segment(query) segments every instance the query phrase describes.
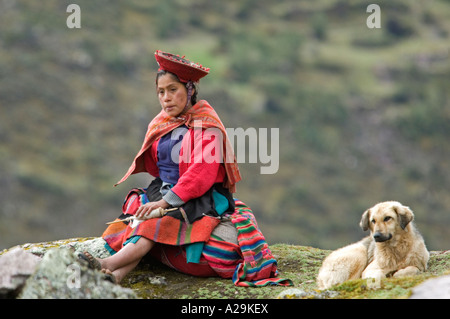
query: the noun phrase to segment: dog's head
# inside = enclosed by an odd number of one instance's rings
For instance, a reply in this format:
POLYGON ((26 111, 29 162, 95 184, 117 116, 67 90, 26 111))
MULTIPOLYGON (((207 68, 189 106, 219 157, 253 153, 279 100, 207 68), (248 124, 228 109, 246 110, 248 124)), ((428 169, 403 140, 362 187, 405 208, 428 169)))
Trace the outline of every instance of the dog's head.
POLYGON ((389 240, 400 230, 404 230, 407 226, 414 218, 413 213, 409 207, 405 206, 398 202, 390 201, 380 203, 365 211, 362 216, 360 223, 361 228, 365 231, 370 229, 371 234, 376 242, 383 242, 389 240))

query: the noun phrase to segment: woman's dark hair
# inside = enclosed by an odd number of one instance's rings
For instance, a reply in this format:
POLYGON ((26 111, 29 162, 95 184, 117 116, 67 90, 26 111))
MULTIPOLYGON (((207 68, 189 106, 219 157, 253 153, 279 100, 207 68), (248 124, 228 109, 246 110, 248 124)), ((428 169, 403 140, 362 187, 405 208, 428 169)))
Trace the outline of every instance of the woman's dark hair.
MULTIPOLYGON (((179 77, 175 74, 171 72, 164 70, 160 70, 157 72, 156 79, 156 83, 157 83, 160 77, 166 74, 168 74, 170 75, 176 80, 180 83, 182 83, 186 88, 187 91, 187 84, 183 82, 180 81, 179 77)), ((197 97, 198 91, 197 87, 193 81, 192 83, 192 87, 194 90, 194 91, 191 97, 191 104, 193 105, 197 103, 197 97)))

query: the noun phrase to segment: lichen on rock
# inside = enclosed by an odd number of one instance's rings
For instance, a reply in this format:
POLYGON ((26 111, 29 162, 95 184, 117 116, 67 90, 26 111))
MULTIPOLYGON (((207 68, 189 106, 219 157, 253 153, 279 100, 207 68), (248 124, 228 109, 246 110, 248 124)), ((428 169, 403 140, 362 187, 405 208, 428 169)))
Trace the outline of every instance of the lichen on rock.
POLYGON ((35 272, 28 279, 24 288, 18 298, 23 299, 39 299, 43 298, 62 299, 100 299, 123 298, 137 298, 136 294, 131 290, 112 283, 106 280, 102 272, 93 270, 79 260, 75 251, 69 248, 52 248, 45 253, 35 272))

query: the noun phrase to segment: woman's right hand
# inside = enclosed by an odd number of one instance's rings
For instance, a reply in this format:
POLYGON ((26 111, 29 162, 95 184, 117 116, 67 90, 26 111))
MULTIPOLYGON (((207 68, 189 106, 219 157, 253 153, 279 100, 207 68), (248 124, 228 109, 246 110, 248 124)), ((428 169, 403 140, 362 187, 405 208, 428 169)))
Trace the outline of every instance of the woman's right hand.
POLYGON ((163 199, 160 200, 156 202, 150 202, 140 206, 136 212, 134 216, 138 219, 148 219, 149 216, 152 211, 156 209, 161 208, 165 209, 169 207, 169 204, 163 199))

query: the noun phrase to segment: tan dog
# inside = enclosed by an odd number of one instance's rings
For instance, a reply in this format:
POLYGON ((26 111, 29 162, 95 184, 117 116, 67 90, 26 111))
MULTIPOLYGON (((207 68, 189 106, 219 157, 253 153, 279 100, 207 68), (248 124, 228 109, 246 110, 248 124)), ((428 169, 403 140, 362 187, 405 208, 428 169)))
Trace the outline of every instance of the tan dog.
POLYGON ((363 213, 360 223, 361 228, 365 231, 370 229, 370 235, 358 242, 339 249, 331 253, 324 261, 317 277, 317 282, 319 289, 327 289, 334 285, 339 284, 347 280, 361 278, 373 278, 378 279, 392 275, 396 277, 413 275, 426 270, 429 257, 429 253, 422 237, 412 222, 414 218, 413 212, 407 207, 396 201, 381 202, 363 213))

